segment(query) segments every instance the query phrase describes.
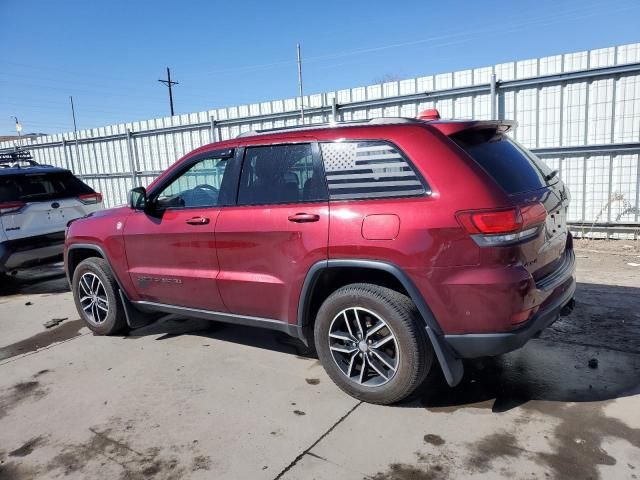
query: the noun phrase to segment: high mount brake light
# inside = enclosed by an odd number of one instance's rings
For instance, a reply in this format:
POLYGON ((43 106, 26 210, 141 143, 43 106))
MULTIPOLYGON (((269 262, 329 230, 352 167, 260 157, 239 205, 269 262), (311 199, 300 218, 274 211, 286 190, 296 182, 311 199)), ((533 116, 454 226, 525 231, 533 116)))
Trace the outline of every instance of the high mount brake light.
POLYGON ((422 120, 429 121, 438 120, 441 118, 438 110, 434 108, 430 109, 428 109, 424 110, 418 114, 417 119, 422 120))
POLYGON ((15 213, 19 211, 26 205, 25 202, 19 201, 14 201, 10 202, 0 202, 0 215, 8 214, 11 213, 15 213))
POLYGON ((545 207, 540 203, 504 209, 465 211, 458 212, 456 216, 457 220, 480 246, 504 245, 517 242, 535 235, 538 231, 538 227, 546 220, 547 213, 545 207))
POLYGON ((94 193, 86 194, 79 195, 78 197, 81 202, 85 204, 96 204, 102 202, 103 198, 102 194, 97 192, 94 193))

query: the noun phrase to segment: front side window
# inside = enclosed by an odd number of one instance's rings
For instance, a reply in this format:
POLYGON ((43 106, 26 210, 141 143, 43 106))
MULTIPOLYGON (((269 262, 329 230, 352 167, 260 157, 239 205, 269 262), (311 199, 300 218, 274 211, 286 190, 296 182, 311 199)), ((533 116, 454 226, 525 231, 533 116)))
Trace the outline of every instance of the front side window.
POLYGON ((337 200, 397 197, 423 195, 426 191, 422 182, 406 158, 395 146, 383 141, 341 141, 321 144, 321 148, 330 199, 337 200))
POLYGON ((280 204, 318 201, 327 200, 326 189, 320 166, 315 164, 313 160, 312 148, 310 144, 283 145, 252 147, 246 149, 242 170, 238 198, 238 205, 280 204))
POLYGON ((175 179, 159 193, 156 199, 156 203, 161 209, 172 208, 214 207, 219 205, 219 195, 223 177, 230 159, 208 158, 199 161, 175 179))

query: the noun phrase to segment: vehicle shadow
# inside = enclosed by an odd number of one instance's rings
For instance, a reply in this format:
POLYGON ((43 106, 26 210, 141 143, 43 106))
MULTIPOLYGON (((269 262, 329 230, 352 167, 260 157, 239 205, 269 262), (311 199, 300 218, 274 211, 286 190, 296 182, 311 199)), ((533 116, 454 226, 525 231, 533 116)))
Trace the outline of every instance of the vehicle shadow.
POLYGON ((0 277, 0 296, 4 296, 28 294, 46 294, 61 293, 69 291, 69 286, 66 279, 63 266, 60 262, 56 264, 24 270, 13 276, 4 276, 0 277))
POLYGON ((524 348, 501 356, 465 361, 465 374, 461 383, 453 389, 447 386, 439 369, 429 388, 421 388, 415 399, 400 405, 407 407, 425 407, 437 411, 450 411, 464 407, 490 408, 493 412, 503 412, 533 400, 565 402, 593 402, 640 394, 640 294, 640 288, 578 283, 576 310, 571 315, 558 321, 544 332, 540 338, 530 341, 524 348))
POLYGON ((128 333, 127 339, 134 339, 154 335, 160 335, 156 340, 161 341, 184 335, 197 336, 208 339, 212 339, 244 345, 294 355, 311 358, 316 358, 315 353, 298 340, 282 333, 266 329, 249 327, 174 315, 169 315, 161 318, 152 324, 133 330, 128 333))
MULTIPOLYGON (((613 399, 640 393, 640 288, 580 283, 577 290, 577 304, 573 314, 558 321, 544 332, 541 337, 530 341, 524 348, 501 356, 465 361, 465 374, 461 384, 451 389, 446 383, 438 367, 429 382, 413 396, 412 400, 401 403, 399 407, 426 407, 435 411, 450 411, 466 407, 489 408, 495 412, 502 412, 534 400, 565 402, 589 402, 613 399)), ((318 358, 300 342, 283 334, 267 330, 169 315, 150 325, 131 331, 126 338, 132 339, 159 334, 158 340, 164 340, 183 335, 194 335, 309 358, 318 358)))

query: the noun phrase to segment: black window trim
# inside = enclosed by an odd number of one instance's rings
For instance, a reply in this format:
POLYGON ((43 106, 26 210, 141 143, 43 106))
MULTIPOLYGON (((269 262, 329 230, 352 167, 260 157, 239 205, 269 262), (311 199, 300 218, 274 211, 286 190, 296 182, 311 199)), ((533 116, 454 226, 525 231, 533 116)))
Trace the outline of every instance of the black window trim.
POLYGON ((329 198, 328 187, 320 150, 319 143, 316 139, 305 138, 306 139, 277 142, 278 143, 262 143, 245 145, 241 147, 242 153, 240 158, 242 159, 238 173, 235 191, 235 206, 247 208, 274 205, 295 205, 321 203, 328 204, 329 198), (322 176, 323 184, 326 198, 322 200, 305 200, 294 202, 274 202, 255 204, 239 204, 239 194, 242 171, 246 157, 246 151, 251 148, 269 147, 293 145, 300 145, 302 144, 310 144, 312 153, 312 164, 314 168, 318 168, 322 176))
POLYGON ((318 142, 318 146, 321 164, 324 174, 325 184, 327 184, 327 190, 329 198, 329 202, 341 202, 390 200, 407 199, 427 197, 432 195, 433 191, 430 185, 419 170, 415 166, 409 155, 394 142, 386 139, 376 138, 352 138, 344 139, 339 139, 323 141, 318 142), (397 150, 415 174, 424 189, 423 194, 397 195, 369 197, 364 196, 360 198, 338 199, 332 199, 327 182, 326 175, 324 168, 324 160, 322 157, 322 150, 319 144, 328 143, 357 143, 359 142, 375 142, 387 144, 397 150))
POLYGON ((238 182, 234 181, 233 177, 239 173, 236 168, 239 158, 240 148, 233 148, 220 149, 203 152, 193 156, 184 161, 177 170, 153 187, 153 189, 147 193, 149 204, 154 204, 159 194, 167 187, 185 173, 193 166, 201 161, 214 158, 221 159, 226 159, 230 163, 226 166, 221 185, 219 195, 220 205, 203 206, 167 207, 160 210, 164 211, 168 210, 175 211, 179 210, 206 209, 216 209, 234 205, 233 200, 235 198, 238 182))

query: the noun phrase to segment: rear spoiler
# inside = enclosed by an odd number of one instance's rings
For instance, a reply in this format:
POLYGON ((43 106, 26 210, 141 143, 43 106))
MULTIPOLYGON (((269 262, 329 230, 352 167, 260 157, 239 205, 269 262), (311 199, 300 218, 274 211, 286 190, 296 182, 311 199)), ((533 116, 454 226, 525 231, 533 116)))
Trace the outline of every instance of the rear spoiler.
POLYGON ((515 128, 518 125, 516 121, 502 120, 491 120, 477 121, 455 120, 453 121, 434 121, 428 122, 429 125, 437 129, 444 134, 448 136, 454 135, 464 131, 477 130, 494 130, 497 132, 504 133, 515 128))

